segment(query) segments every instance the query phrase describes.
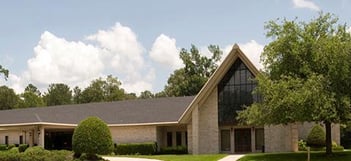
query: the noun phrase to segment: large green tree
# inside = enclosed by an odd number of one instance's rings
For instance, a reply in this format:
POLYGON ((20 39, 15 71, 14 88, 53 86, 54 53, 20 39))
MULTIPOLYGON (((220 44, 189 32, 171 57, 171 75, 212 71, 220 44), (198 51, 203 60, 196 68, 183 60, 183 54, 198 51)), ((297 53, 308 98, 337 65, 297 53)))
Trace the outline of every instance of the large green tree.
POLYGON ((20 98, 19 104, 19 108, 36 107, 40 107, 45 106, 45 104, 42 97, 40 91, 32 84, 28 84, 23 93, 19 95, 21 99, 20 98))
POLYGON ((6 86, 0 86, 0 110, 4 110, 17 108, 18 103, 19 99, 19 98, 14 91, 14 90, 6 86))
POLYGON ((171 75, 168 80, 163 93, 167 96, 188 96, 195 95, 199 92, 202 87, 217 68, 222 55, 222 51, 218 48, 220 47, 215 45, 210 45, 208 48, 212 55, 211 57, 207 57, 201 54, 196 46, 192 45, 189 51, 183 48, 180 52, 180 57, 183 62, 184 67, 176 70, 171 75))
POLYGON ((124 89, 119 86, 121 86, 121 82, 115 77, 111 75, 109 75, 105 80, 101 78, 92 81, 90 85, 81 92, 80 98, 82 103, 96 102, 111 101, 115 101, 124 100, 127 96, 125 93, 124 89))
POLYGON ((65 84, 61 83, 58 83, 54 84, 50 84, 48 89, 47 93, 43 96, 47 106, 61 105, 70 104, 72 103, 72 91, 71 91, 69 86, 65 84))
POLYGON ((265 27, 268 31, 266 36, 274 40, 265 47, 261 57, 265 67, 265 71, 257 77, 258 86, 256 91, 262 96, 263 100, 253 104, 239 114, 239 119, 250 124, 283 124, 306 121, 313 122, 321 122, 325 124, 326 134, 326 154, 332 154, 331 143, 331 123, 342 123, 350 120, 351 72, 351 37, 347 30, 347 26, 337 24, 338 20, 334 15, 321 13, 318 17, 308 22, 296 22, 296 20, 269 21, 265 27))

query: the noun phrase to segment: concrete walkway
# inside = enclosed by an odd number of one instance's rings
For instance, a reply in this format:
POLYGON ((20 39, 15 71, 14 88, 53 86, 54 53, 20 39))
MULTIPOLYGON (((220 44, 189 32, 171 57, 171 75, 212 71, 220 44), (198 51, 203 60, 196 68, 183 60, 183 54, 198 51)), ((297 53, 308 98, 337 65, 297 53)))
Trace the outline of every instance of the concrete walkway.
POLYGON ((119 157, 118 157, 103 157, 103 158, 108 160, 111 161, 159 161, 161 160, 152 159, 136 158, 119 157))
MULTIPOLYGON (((161 160, 152 159, 136 158, 119 157, 103 157, 103 158, 108 160, 111 161, 159 161, 161 160)), ((219 160, 220 161, 236 161, 240 158, 244 156, 245 155, 236 154, 234 155, 229 155, 219 160)))
POLYGON ((239 154, 232 154, 234 155, 229 155, 219 160, 220 161, 236 161, 245 155, 239 154))

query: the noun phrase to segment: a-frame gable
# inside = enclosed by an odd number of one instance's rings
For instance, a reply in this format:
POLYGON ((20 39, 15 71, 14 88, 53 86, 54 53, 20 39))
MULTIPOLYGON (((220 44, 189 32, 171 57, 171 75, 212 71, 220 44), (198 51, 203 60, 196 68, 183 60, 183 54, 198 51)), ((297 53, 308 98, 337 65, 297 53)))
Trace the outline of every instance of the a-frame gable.
POLYGON ((186 123, 190 120, 192 111, 195 107, 197 105, 203 101, 207 99, 211 91, 215 88, 217 88, 217 86, 224 76, 232 66, 235 62, 239 58, 255 77, 259 74, 258 70, 240 49, 238 45, 236 44, 235 44, 230 52, 224 60, 217 69, 208 80, 200 91, 182 115, 178 121, 180 123, 186 123))

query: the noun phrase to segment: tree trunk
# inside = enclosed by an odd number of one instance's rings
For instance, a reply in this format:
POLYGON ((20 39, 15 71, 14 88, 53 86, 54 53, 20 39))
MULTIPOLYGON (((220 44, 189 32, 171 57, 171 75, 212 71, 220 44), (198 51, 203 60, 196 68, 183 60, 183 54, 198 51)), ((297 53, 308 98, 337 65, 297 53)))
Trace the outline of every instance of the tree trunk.
POLYGON ((325 123, 326 137, 326 153, 327 155, 331 155, 332 153, 332 145, 331 130, 331 122, 326 121, 325 123))

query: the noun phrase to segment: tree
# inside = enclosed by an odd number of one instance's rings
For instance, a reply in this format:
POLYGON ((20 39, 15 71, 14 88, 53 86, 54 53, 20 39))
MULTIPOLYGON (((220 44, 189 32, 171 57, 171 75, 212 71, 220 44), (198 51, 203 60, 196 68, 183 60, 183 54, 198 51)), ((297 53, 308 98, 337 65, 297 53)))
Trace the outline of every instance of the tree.
POLYGON ((20 98, 21 98, 19 102, 19 108, 37 107, 41 107, 46 105, 45 104, 42 97, 40 91, 32 84, 30 84, 25 88, 24 93, 20 94, 20 98))
POLYGON ((5 80, 7 80, 9 73, 9 71, 8 70, 4 68, 0 65, 0 75, 2 73, 4 76, 5 80))
POLYGON ((60 105, 70 104, 72 99, 72 92, 69 87, 68 85, 62 83, 59 83, 55 84, 51 84, 49 85, 48 92, 44 95, 44 99, 47 105, 47 106, 51 106, 60 105))
POLYGON ((147 90, 146 90, 142 92, 141 91, 139 98, 142 99, 147 99, 154 98, 155 97, 153 93, 151 91, 147 90))
POLYGON ((81 99, 82 103, 97 102, 109 101, 113 101, 124 100, 126 96, 125 92, 123 88, 120 88, 121 84, 121 82, 116 78, 111 75, 107 76, 106 81, 101 78, 92 81, 90 85, 86 88, 85 88, 81 94, 81 99))
POLYGON ((6 86, 0 86, 0 110, 3 110, 12 109, 16 108, 19 100, 19 98, 16 94, 13 89, 9 88, 6 86))
POLYGON ((73 103, 78 104, 82 103, 82 91, 77 85, 75 88, 74 86, 73 93, 73 103))
POLYGON ((182 68, 175 70, 173 74, 169 78, 166 86, 164 90, 167 96, 188 96, 195 95, 199 92, 202 87, 217 68, 218 67, 217 63, 220 61, 222 53, 218 46, 210 45, 208 48, 212 55, 210 58, 201 55, 198 49, 193 45, 192 45, 189 53, 184 47, 180 52, 180 57, 183 62, 185 66, 182 68))
POLYGON ((306 121, 313 122, 321 122, 325 124, 326 140, 326 154, 332 154, 331 123, 342 123, 350 120, 351 109, 350 107, 351 93, 349 89, 351 88, 351 35, 346 32, 347 25, 337 25, 338 19, 330 14, 325 14, 321 13, 318 18, 314 19, 309 23, 284 20, 279 23, 278 21, 269 21, 265 27, 268 31, 266 37, 274 39, 264 49, 261 57, 266 70, 261 75, 257 77, 258 86, 256 90, 263 98, 262 102, 255 103, 248 107, 243 111, 239 113, 239 119, 247 123, 254 124, 283 124, 306 121))
POLYGON ((98 154, 103 155, 110 154, 113 150, 113 145, 112 136, 110 131, 107 125, 104 121, 97 117, 89 117, 82 121, 81 121, 74 131, 72 139, 72 149, 75 153, 79 154, 86 153, 89 158, 95 158, 97 153, 98 154))

